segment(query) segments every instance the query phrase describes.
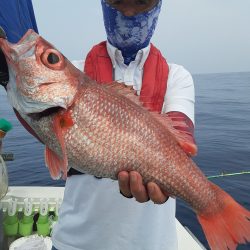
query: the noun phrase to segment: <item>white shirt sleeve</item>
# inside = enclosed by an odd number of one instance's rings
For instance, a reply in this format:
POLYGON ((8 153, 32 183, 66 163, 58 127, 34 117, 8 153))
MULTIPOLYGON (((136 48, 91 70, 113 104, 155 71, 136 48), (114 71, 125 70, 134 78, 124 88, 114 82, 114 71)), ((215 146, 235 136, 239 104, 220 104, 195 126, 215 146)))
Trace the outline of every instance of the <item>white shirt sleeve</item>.
POLYGON ((169 64, 169 73, 167 87, 167 91, 165 96, 164 101, 162 112, 165 113, 172 111, 176 111, 181 112, 188 116, 194 124, 194 106, 195 100, 194 85, 192 77, 190 73, 183 67, 179 65, 173 64, 169 64))

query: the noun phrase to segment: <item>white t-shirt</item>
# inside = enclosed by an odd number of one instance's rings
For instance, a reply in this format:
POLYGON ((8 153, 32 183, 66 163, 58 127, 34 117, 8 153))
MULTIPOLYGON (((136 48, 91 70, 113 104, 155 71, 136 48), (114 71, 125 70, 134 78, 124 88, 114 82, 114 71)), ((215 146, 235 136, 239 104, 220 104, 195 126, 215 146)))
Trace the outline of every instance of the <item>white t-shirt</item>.
MULTIPOLYGON (((108 179, 98 179, 92 176, 86 175, 74 175, 67 179, 65 188, 64 199, 59 212, 59 219, 53 230, 52 238, 53 244, 58 250, 177 250, 178 248, 175 224, 175 209, 176 205, 175 200, 171 198, 165 203, 161 205, 157 205, 150 201, 142 204, 137 202, 133 199, 124 198, 119 192, 118 182, 108 179)), ((194 122, 194 90, 193 81, 190 73, 181 66, 174 64, 169 64, 169 74, 165 99, 162 112, 177 111, 183 112, 194 122)), ((150 46, 138 52, 135 61, 126 66, 123 62, 121 52, 108 43, 107 48, 112 61, 115 80, 121 81, 128 85, 133 85, 134 89, 140 93, 143 70, 143 66, 149 53, 150 46)), ((83 61, 74 61, 75 66, 83 70, 83 61)))

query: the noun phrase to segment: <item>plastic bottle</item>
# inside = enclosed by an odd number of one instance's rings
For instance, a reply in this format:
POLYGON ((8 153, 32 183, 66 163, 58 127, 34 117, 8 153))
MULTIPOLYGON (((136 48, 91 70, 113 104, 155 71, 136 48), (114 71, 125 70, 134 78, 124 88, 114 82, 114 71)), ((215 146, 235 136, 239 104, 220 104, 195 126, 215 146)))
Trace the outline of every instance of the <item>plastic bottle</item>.
POLYGON ((3 225, 4 233, 7 236, 16 236, 18 232, 18 225, 17 208, 17 199, 10 199, 8 205, 7 214, 4 219, 3 225))
POLYGON ((24 199, 24 205, 23 216, 19 223, 19 234, 22 236, 28 236, 32 234, 33 224, 33 200, 28 198, 24 199))
POLYGON ((44 236, 44 237, 49 235, 50 233, 50 227, 48 211, 48 200, 45 198, 40 200, 40 206, 39 217, 37 223, 37 232, 39 236, 44 236))

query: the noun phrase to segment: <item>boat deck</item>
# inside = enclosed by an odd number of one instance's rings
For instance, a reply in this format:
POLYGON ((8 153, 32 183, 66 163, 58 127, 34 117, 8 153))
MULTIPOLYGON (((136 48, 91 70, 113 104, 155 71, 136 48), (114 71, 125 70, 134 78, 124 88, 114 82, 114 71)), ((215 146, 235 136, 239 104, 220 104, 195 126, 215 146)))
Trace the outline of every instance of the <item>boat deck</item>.
MULTIPOLYGON (((46 199, 48 202, 48 207, 49 211, 55 211, 57 204, 61 205, 60 204, 63 198, 64 191, 64 187, 44 187, 18 186, 19 187, 10 186, 7 194, 5 197, 0 203, 0 213, 1 211, 1 206, 4 214, 7 211, 10 200, 17 199, 17 208, 18 212, 23 212, 24 199, 28 198, 32 198, 32 201, 35 211, 38 212, 40 208, 40 202, 46 199)), ((203 250, 205 249, 202 245, 193 235, 189 230, 182 226, 180 222, 176 218, 176 223, 178 238, 178 250, 203 250)), ((0 227, 1 225, 1 219, 0 221, 0 227)))

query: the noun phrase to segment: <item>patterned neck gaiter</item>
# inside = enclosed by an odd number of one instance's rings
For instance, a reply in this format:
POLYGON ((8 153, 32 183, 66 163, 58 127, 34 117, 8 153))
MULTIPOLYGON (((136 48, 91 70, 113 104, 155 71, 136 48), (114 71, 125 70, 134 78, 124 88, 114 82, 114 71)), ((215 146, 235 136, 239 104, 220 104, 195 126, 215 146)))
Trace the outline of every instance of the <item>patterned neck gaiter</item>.
POLYGON ((124 15, 119 11, 109 5, 105 0, 101 0, 103 12, 104 22, 105 27, 108 41, 115 47, 121 50, 122 54, 124 58, 124 62, 127 66, 131 61, 135 60, 136 55, 139 50, 144 48, 148 46, 155 29, 161 8, 162 0, 159 0, 158 4, 154 8, 149 11, 141 13, 137 15, 129 17, 124 15))

